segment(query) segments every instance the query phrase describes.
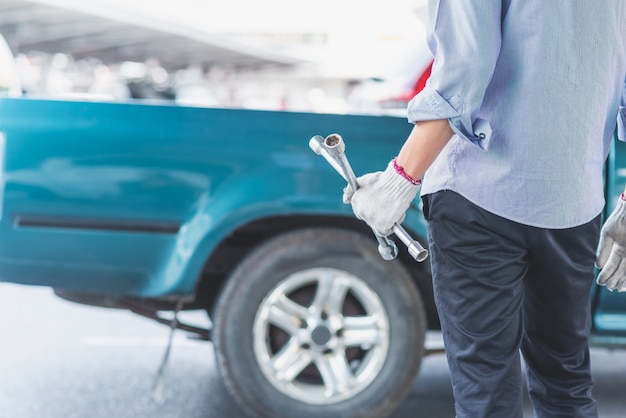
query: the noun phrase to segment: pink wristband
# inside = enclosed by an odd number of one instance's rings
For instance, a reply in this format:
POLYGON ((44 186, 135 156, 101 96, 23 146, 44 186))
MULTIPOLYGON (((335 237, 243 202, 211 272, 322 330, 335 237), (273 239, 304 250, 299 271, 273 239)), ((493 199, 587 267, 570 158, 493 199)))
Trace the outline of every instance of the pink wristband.
POLYGON ((626 198, 625 193, 624 191, 621 195, 621 200, 626 201, 626 198))
POLYGON ((417 180, 413 178, 408 174, 404 171, 403 167, 402 167, 397 164, 397 158, 395 158, 391 161, 393 162, 393 166, 396 172, 412 184, 418 186, 422 184, 422 183, 421 179, 417 179, 417 180))

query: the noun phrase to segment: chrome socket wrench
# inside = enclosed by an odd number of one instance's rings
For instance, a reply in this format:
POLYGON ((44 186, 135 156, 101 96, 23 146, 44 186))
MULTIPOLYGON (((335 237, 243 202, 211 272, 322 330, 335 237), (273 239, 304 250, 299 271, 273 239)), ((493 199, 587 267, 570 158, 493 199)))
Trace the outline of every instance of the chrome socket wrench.
MULTIPOLYGON (((311 138, 309 142, 309 147, 317 154, 322 156, 347 182, 350 187, 356 191, 359 187, 357 179, 355 174, 345 155, 345 144, 342 138, 339 134, 332 134, 324 138, 318 135, 311 138)), ((428 256, 428 251, 418 241, 413 239, 400 224, 393 225, 393 232, 406 246, 409 253, 416 261, 421 262, 425 260, 428 256)), ((391 260, 397 257, 398 253, 397 247, 394 241, 387 237, 381 236, 377 234, 373 231, 378 243, 378 251, 382 258, 386 260, 391 260)))

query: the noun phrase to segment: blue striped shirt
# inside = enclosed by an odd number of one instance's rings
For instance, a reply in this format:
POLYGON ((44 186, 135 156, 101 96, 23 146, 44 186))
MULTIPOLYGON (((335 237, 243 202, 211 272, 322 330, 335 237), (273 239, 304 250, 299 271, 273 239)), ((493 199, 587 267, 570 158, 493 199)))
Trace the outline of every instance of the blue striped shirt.
POLYGON ((602 171, 616 127, 621 140, 626 140, 626 0, 435 0, 429 2, 428 44, 435 58, 432 74, 424 90, 417 95, 408 106, 409 122, 448 118, 455 135, 426 173, 421 191, 422 195, 442 190, 453 190, 488 211, 519 223, 546 228, 568 228, 587 223, 600 213, 604 204, 602 171))

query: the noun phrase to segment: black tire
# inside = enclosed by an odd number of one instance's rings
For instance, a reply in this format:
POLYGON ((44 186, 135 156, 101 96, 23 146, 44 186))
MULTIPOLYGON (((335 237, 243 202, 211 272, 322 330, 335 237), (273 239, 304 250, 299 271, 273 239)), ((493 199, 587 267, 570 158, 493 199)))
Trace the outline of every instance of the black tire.
POLYGON ((406 270, 398 260, 384 261, 377 252, 375 239, 341 229, 320 228, 299 230, 279 236, 263 244, 244 259, 229 279, 216 305, 213 335, 219 368, 229 392, 251 416, 269 418, 371 417, 379 418, 387 416, 398 407, 414 383, 423 355, 426 321, 423 305, 417 289, 406 270), (273 318, 282 291, 298 309, 282 329, 273 318), (271 368, 272 362, 263 361, 265 352, 273 360, 281 348, 287 354, 288 346, 298 350, 290 360, 291 369, 271 368), (322 283, 331 285, 329 295, 347 295, 336 299, 312 299, 322 287, 322 283), (354 323, 375 320, 377 325, 369 325, 365 332, 354 323), (293 369, 294 376, 281 378, 277 370, 286 373, 293 369), (306 307, 307 316, 301 321, 303 311, 306 307))

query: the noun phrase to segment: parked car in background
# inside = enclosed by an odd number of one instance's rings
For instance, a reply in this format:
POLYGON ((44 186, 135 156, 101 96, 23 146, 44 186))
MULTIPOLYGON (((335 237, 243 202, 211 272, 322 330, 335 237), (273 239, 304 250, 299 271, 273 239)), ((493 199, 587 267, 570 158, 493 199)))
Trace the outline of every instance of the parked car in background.
POLYGON ((369 114, 383 114, 401 116, 405 116, 408 102, 423 89, 430 75, 433 61, 432 55, 426 45, 420 44, 398 59, 398 63, 392 66, 388 72, 360 83, 353 90, 348 98, 351 112, 369 114))

